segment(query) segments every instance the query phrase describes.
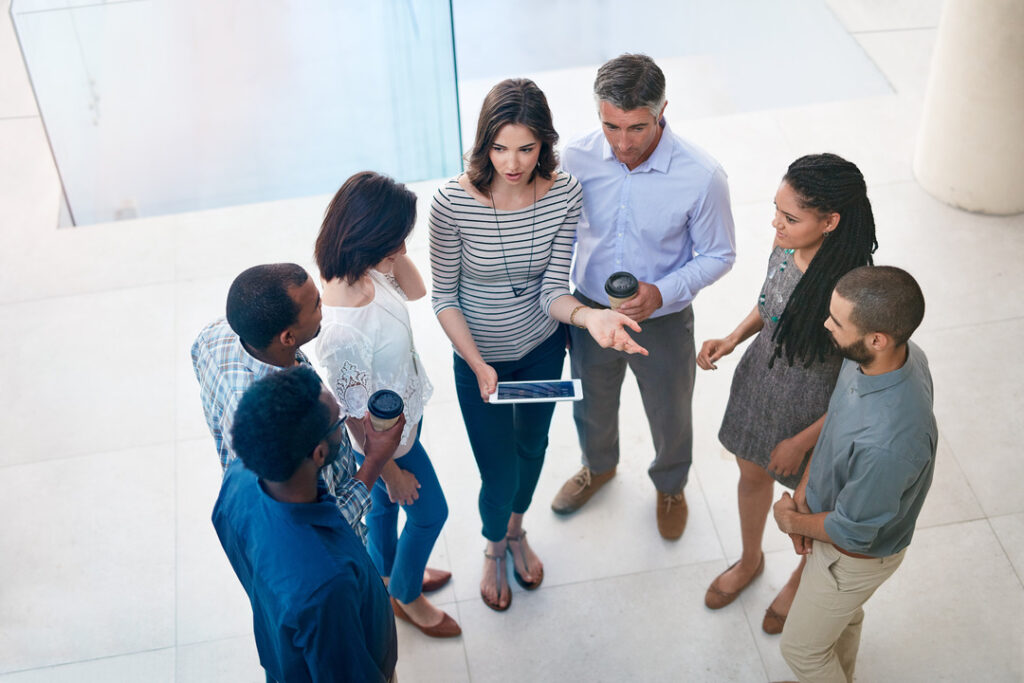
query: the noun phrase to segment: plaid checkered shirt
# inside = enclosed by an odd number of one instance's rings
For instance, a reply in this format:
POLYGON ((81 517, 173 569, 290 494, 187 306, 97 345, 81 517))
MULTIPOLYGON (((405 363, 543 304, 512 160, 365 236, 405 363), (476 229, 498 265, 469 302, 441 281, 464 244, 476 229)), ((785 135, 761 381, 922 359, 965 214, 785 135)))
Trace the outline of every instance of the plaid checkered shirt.
MULTIPOLYGON (((223 470, 236 457, 227 438, 230 433, 234 413, 245 390, 256 381, 281 368, 260 361, 246 351, 240 339, 223 317, 201 329, 191 348, 191 357, 195 374, 200 385, 202 404, 207 424, 214 439, 223 470)), ((334 463, 321 471, 321 475, 341 514, 366 544, 366 528, 361 520, 371 505, 369 493, 364 483, 354 478, 356 466, 347 431, 343 428, 339 456, 334 463)), ((311 365, 305 355, 299 350, 296 355, 298 362, 311 365)))

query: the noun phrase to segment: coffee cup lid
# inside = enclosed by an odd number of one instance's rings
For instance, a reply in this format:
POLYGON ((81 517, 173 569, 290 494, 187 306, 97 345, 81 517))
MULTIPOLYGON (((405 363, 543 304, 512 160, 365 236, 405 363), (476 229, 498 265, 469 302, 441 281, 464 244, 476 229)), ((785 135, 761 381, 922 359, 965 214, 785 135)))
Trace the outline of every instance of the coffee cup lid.
POLYGON ((375 416, 382 419, 389 419, 397 417, 401 414, 404 408, 404 403, 402 399, 396 392, 386 389, 375 391, 368 400, 368 410, 375 416))
POLYGON ((624 271, 618 271, 607 278, 605 285, 605 291, 609 296, 622 297, 627 297, 633 295, 638 289, 639 283, 635 276, 628 272, 624 271))

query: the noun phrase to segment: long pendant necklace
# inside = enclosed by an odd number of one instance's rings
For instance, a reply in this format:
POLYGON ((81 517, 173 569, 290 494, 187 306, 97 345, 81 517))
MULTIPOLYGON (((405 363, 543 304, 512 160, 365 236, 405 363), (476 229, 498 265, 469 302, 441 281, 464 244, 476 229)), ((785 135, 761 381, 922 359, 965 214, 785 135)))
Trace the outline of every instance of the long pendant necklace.
POLYGON ((492 212, 495 220, 505 269, 514 297, 518 297, 523 295, 529 287, 530 279, 530 273, 532 269, 532 262, 536 222, 537 186, 536 179, 534 179, 533 188, 533 210, 532 215, 530 248, 529 259, 526 274, 526 281, 521 289, 517 289, 512 282, 512 278, 509 270, 507 256, 505 252, 501 235, 501 226, 490 189, 488 189, 488 197, 491 203, 492 212))

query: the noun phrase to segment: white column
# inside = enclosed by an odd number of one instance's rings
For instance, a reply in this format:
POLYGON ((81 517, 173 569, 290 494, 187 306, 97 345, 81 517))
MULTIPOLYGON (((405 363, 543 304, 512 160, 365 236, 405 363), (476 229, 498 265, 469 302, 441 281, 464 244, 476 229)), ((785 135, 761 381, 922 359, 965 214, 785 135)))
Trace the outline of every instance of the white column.
POLYGON ((993 214, 1011 214, 1024 211, 1024 0, 946 0, 935 45, 914 162, 914 172, 920 185, 939 200, 970 211, 993 214))

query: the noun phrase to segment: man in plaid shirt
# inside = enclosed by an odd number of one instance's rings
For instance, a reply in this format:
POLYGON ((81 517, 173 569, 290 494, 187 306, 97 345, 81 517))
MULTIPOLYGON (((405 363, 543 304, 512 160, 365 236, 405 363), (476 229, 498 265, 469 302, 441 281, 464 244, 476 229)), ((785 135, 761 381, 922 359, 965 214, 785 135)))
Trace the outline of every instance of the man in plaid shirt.
MULTIPOLYGON (((257 380, 281 369, 310 362, 299 348, 318 334, 322 317, 319 291, 305 270, 296 264, 283 263, 254 266, 241 273, 230 286, 225 316, 203 327, 191 348, 193 368, 200 385, 204 414, 215 443, 223 470, 235 457, 228 440, 235 411, 244 391, 257 380)), ((369 493, 383 466, 392 456, 404 427, 404 418, 386 432, 377 432, 371 427, 367 415, 364 432, 366 436, 364 463, 357 471, 346 429, 342 431, 339 457, 321 473, 329 491, 336 498, 339 511, 365 543, 365 528, 361 519, 370 507, 369 493)))

